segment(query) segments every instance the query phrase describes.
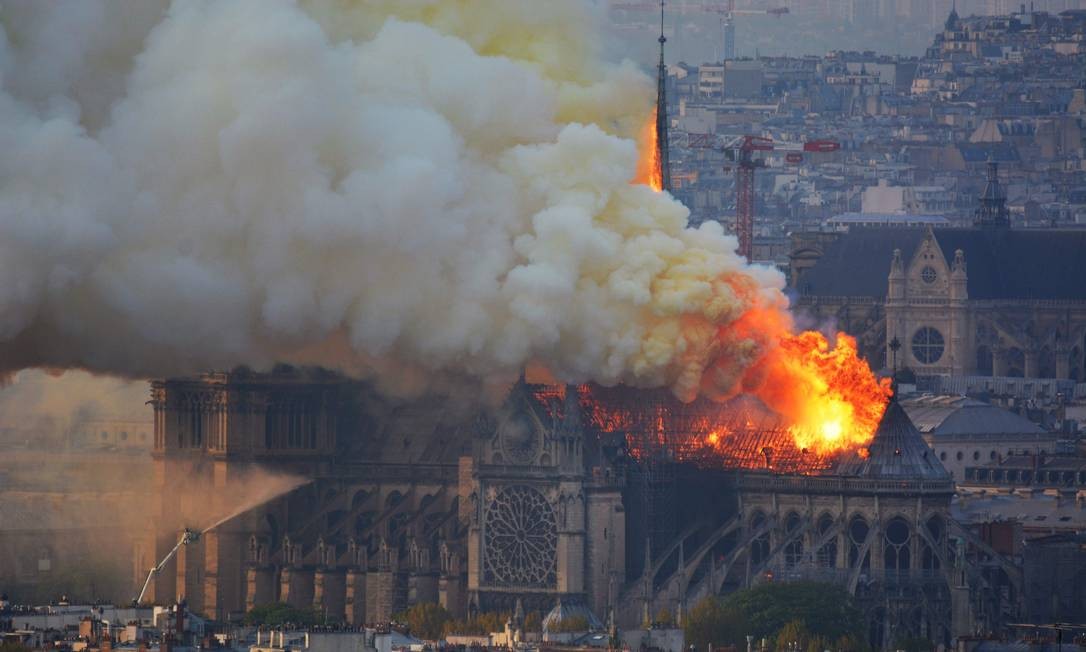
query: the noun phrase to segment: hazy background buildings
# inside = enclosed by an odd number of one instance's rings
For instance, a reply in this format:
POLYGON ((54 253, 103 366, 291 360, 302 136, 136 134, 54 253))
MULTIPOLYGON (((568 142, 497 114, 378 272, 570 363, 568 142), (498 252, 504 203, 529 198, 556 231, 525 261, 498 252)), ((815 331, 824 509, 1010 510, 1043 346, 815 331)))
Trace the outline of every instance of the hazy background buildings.
MULTIPOLYGON (((786 7, 788 15, 741 15, 736 18, 736 38, 735 53, 737 57, 822 55, 833 50, 869 50, 888 55, 922 55, 954 5, 954 0, 735 0, 737 11, 758 11, 786 7)), ((699 0, 676 0, 667 4, 671 8, 665 21, 669 42, 668 63, 718 61, 724 57, 722 14, 715 11, 703 11, 699 0)), ((623 9, 631 4, 638 7, 654 4, 640 0, 593 0, 601 11, 607 11, 612 28, 612 45, 615 50, 650 66, 656 57, 655 43, 651 37, 658 28, 658 15, 644 9, 623 9)), ((958 0, 956 4, 959 15, 1004 15, 1024 9, 1053 13, 1086 8, 1084 0, 1036 0, 1024 3, 1017 0, 958 0)), ((709 7, 724 7, 726 2, 704 2, 709 7)))

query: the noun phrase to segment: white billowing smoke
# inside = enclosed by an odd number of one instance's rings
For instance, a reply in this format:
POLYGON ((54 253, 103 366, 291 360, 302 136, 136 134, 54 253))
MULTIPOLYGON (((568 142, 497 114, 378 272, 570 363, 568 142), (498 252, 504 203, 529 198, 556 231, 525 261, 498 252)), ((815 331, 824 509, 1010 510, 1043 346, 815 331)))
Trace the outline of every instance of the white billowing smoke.
POLYGON ((0 1, 0 371, 43 366, 145 376, 283 363, 319 365, 372 376, 401 389, 450 376, 508 380, 529 364, 540 363, 560 380, 673 386, 685 398, 704 387, 703 370, 715 359, 713 385, 734 385, 759 351, 747 338, 727 336, 729 326, 753 307, 783 308, 782 278, 770 269, 746 267, 718 224, 687 228, 687 210, 667 195, 631 183, 639 153, 631 137, 648 120, 653 83, 630 64, 608 65, 595 55, 592 15, 577 0, 315 0, 301 3, 284 0, 83 0, 76 2, 0 1))

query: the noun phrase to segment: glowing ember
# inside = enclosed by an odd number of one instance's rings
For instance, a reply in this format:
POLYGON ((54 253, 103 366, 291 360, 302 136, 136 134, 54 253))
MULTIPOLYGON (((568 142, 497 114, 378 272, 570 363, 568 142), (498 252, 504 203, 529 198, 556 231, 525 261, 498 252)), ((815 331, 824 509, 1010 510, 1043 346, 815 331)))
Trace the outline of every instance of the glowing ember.
POLYGON ((647 185, 657 192, 663 191, 663 184, 660 157, 657 145, 657 117, 655 109, 649 121, 643 126, 639 138, 640 153, 636 175, 633 182, 639 184, 647 185))

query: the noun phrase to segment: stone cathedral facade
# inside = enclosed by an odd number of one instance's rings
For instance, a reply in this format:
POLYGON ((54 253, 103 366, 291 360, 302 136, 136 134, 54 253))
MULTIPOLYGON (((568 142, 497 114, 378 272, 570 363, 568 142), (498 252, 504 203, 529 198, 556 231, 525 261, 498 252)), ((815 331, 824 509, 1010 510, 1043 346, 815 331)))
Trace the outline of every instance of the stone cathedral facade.
POLYGON ((511 611, 519 598, 527 608, 548 611, 559 597, 585 600, 594 613, 605 614, 624 574, 625 528, 621 478, 601 455, 598 444, 586 435, 575 391, 544 405, 517 389, 497 420, 484 419, 478 428, 480 453, 473 459, 468 547, 468 590, 472 604, 483 610, 511 611))

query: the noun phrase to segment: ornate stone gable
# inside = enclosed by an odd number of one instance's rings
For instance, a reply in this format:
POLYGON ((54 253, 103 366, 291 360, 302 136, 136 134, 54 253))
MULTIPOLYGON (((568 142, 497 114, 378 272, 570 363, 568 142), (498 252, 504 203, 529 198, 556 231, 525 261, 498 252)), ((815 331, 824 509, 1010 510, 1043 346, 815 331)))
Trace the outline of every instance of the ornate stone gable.
POLYGON ((928 229, 905 271, 906 283, 906 298, 947 299, 950 293, 950 266, 932 230, 928 229))

